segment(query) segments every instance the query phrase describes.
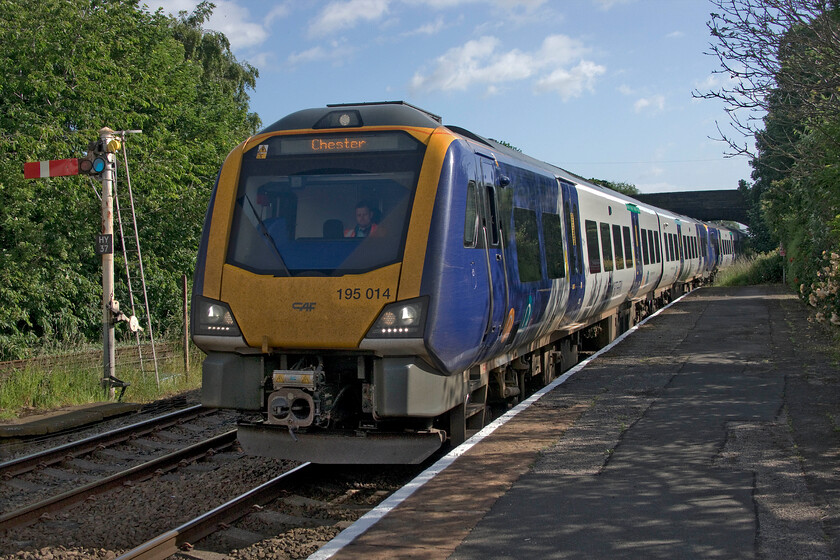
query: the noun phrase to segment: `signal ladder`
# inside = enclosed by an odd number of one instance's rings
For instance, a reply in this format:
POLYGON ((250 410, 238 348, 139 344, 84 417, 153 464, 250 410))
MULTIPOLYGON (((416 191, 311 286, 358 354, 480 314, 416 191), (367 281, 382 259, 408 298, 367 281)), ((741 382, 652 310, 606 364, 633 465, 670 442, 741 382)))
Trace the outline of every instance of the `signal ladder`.
MULTIPOLYGON (((142 256, 137 228, 137 224, 134 201, 131 186, 125 138, 125 132, 122 136, 122 149, 129 200, 130 220, 126 221, 122 220, 116 179, 113 186, 114 200, 114 207, 117 220, 122 251, 131 313, 130 317, 136 317, 135 295, 132 278, 139 278, 142 295, 142 300, 146 323, 146 330, 148 334, 151 348, 153 366, 157 385, 160 386, 160 380, 154 338, 151 321, 142 256)), ((136 341, 141 373, 146 374, 146 361, 143 355, 143 344, 141 340, 139 328, 132 328, 136 341)))

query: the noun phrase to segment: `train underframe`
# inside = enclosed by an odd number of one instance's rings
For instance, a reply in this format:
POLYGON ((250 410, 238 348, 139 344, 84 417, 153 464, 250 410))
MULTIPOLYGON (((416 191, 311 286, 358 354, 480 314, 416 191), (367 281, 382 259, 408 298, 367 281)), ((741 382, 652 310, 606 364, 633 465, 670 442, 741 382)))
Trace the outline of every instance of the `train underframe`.
POLYGON ((448 442, 453 448, 485 425, 495 415, 504 412, 578 363, 579 359, 603 347, 639 321, 695 286, 683 283, 619 307, 573 329, 557 332, 455 376, 442 376, 420 359, 381 357, 373 353, 331 352, 284 353, 237 356, 230 354, 209 354, 205 363, 203 398, 204 403, 243 411, 238 427, 240 443, 247 454, 320 463, 363 464, 420 463, 448 442))

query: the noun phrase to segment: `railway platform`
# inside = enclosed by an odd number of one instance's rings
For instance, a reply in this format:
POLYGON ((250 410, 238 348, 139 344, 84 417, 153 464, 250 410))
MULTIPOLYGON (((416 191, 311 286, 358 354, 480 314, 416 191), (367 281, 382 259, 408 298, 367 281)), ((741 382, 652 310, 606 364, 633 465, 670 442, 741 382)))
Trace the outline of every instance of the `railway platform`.
POLYGON ((309 558, 361 559, 410 558, 465 560, 509 559, 696 558, 826 559, 839 557, 840 499, 840 373, 828 338, 807 321, 808 309, 780 287, 706 288, 693 292, 638 327, 630 336, 595 358, 495 429, 454 457, 449 455, 309 558))
POLYGON ((104 402, 70 407, 66 409, 11 420, 0 424, 0 441, 5 439, 28 438, 52 434, 93 424, 114 417, 138 411, 142 408, 142 404, 123 402, 104 402))

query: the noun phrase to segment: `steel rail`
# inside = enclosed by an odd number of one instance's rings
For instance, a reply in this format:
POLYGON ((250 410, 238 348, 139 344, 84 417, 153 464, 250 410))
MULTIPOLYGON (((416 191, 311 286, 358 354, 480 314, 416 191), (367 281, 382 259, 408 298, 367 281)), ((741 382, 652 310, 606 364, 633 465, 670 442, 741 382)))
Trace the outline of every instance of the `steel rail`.
POLYGON ((172 426, 187 419, 199 416, 204 410, 211 411, 200 405, 197 405, 166 414, 114 430, 62 445, 29 455, 17 458, 0 464, 0 478, 8 479, 30 471, 36 468, 53 464, 88 453, 97 449, 101 446, 113 445, 127 440, 137 435, 144 435, 156 430, 172 426))
POLYGON ((220 435, 112 475, 12 512, 0 516, 0 531, 30 523, 45 513, 63 508, 97 494, 119 486, 129 481, 145 480, 159 472, 167 472, 183 461, 190 462, 202 457, 209 452, 229 447, 236 442, 236 430, 231 430, 220 435))
POLYGON ((193 543, 215 532, 224 526, 237 520, 253 511, 254 506, 266 504, 276 499, 291 486, 296 485, 313 476, 314 464, 304 463, 245 493, 185 523, 178 527, 160 535, 119 556, 116 560, 162 560, 179 552, 182 546, 193 543))

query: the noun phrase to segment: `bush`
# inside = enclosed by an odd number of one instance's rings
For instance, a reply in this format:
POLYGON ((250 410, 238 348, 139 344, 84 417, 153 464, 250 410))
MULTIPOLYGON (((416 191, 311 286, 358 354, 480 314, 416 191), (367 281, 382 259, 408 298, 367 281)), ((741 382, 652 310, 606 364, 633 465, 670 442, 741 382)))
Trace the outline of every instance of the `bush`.
POLYGON ((732 266, 722 270, 718 274, 715 282, 715 286, 740 286, 764 284, 781 282, 783 273, 783 259, 776 251, 739 259, 732 266))

